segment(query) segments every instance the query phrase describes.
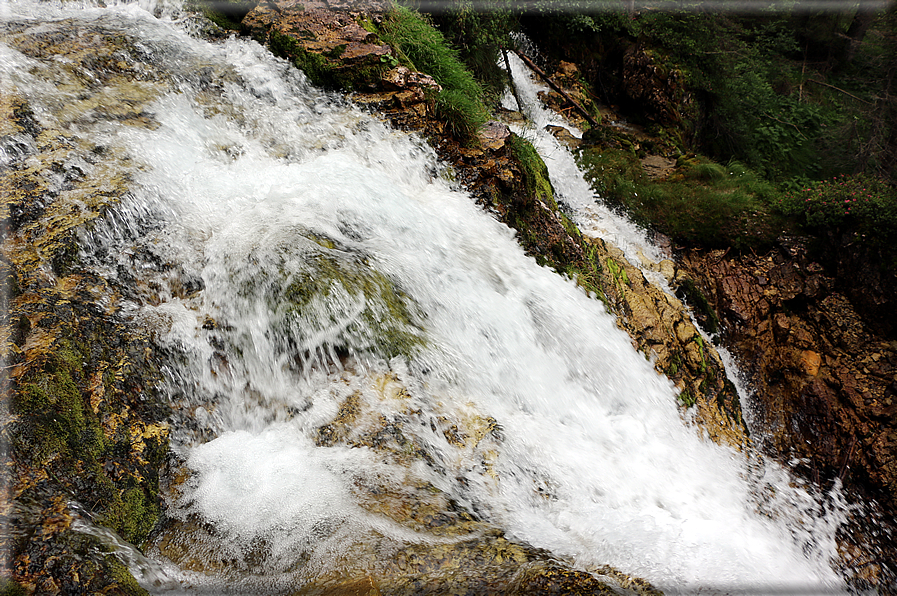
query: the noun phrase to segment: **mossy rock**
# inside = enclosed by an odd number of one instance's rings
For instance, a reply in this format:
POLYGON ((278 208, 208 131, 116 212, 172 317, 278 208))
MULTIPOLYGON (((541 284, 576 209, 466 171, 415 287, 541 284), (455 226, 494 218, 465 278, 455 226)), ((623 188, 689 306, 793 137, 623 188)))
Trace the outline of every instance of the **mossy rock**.
POLYGON ((313 84, 332 90, 353 91, 377 88, 384 73, 391 67, 391 63, 372 54, 365 59, 350 64, 343 62, 341 58, 346 49, 346 44, 340 44, 325 52, 319 53, 308 49, 296 38, 273 29, 268 32, 268 47, 274 54, 289 60, 308 77, 313 84))
POLYGON ((300 360, 314 356, 320 349, 342 357, 350 354, 367 355, 389 360, 398 356, 409 358, 425 345, 424 315, 411 298, 388 276, 381 272, 362 254, 325 237, 308 233, 307 241, 297 254, 268 266, 262 275, 243 285, 242 293, 250 300, 262 295, 273 315, 273 325, 282 349, 295 353, 300 360))
POLYGON ((554 190, 550 180, 548 169, 541 157, 531 143, 518 135, 511 133, 507 143, 522 168, 524 176, 524 183, 528 194, 545 203, 554 211, 559 208, 554 197, 554 190))

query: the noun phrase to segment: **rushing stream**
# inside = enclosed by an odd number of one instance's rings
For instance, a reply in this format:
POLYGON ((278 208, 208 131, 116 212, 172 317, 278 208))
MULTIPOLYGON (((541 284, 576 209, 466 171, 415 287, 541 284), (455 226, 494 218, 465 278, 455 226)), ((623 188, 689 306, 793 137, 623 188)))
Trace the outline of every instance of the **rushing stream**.
POLYGON ((838 591, 844 586, 832 567, 842 511, 795 485, 783 470, 707 441, 682 420, 671 384, 652 370, 596 299, 525 255, 509 230, 455 188, 427 145, 308 85, 301 74, 254 42, 233 39, 212 44, 189 36, 186 23, 131 5, 80 9, 18 3, 1 8, 7 30, 83 29, 128 38, 134 51, 120 60, 153 66, 124 91, 107 86, 104 93, 139 93, 151 126, 125 119, 71 114, 77 103, 62 74, 66 56, 40 60, 0 44, 1 80, 26 97, 40 122, 129 156, 130 193, 102 219, 82 227, 84 262, 132 289, 126 309, 133 323, 149 327, 171 355, 165 389, 174 409, 172 447, 188 474, 171 494, 167 515, 187 527, 199 518, 216 531, 187 538, 188 550, 216 555, 247 571, 244 578, 167 560, 161 542, 146 552, 182 590, 199 590, 221 573, 233 584, 269 588, 305 582, 351 565, 356 551, 385 538, 393 545, 450 543, 457 538, 406 523, 370 500, 373 493, 399 495, 393 506, 406 507, 423 485, 466 514, 586 570, 608 564, 668 591, 838 591), (387 453, 379 446, 405 441, 387 453))

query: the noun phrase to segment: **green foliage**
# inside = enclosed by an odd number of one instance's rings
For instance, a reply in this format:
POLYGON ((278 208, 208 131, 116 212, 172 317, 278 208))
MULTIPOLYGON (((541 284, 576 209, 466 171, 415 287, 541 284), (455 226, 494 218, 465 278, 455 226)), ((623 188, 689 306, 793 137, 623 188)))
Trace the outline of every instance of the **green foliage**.
POLYGON ((881 243, 897 239, 897 191, 878 179, 865 175, 850 176, 842 175, 832 179, 818 182, 797 191, 784 194, 777 205, 783 213, 798 217, 802 224, 817 232, 855 230, 859 241, 867 243, 881 243))
POLYGON ((775 187, 738 162, 723 166, 698 157, 680 159, 677 169, 665 180, 651 180, 646 176, 636 155, 628 150, 584 147, 577 153, 577 159, 592 187, 604 200, 627 211, 637 222, 662 232, 684 243, 720 247, 733 246, 740 249, 766 246, 772 242, 784 223, 771 206, 777 194, 775 187))
POLYGON ((452 0, 448 7, 431 16, 434 22, 444 34, 449 43, 458 50, 460 57, 488 93, 497 99, 507 84, 507 73, 499 64, 499 49, 511 46, 510 32, 516 29, 517 25, 512 2, 508 0, 489 0, 475 3, 470 0, 452 0))
POLYGON ((436 114, 446 122, 454 134, 465 141, 473 140, 476 133, 487 120, 488 112, 483 102, 483 90, 459 58, 458 51, 450 46, 441 32, 432 26, 420 13, 397 5, 386 17, 381 26, 380 37, 396 49, 400 57, 409 67, 431 75, 443 88, 435 100, 436 114))
POLYGON ((681 65, 691 88, 703 102, 706 120, 699 123, 698 141, 718 160, 739 159, 770 177, 779 178, 816 171, 818 159, 815 142, 828 118, 821 107, 793 94, 790 79, 799 80, 799 74, 790 62, 782 59, 781 53, 796 49, 793 37, 787 37, 784 19, 741 19, 698 13, 652 13, 639 19, 634 28, 675 63, 681 65))
POLYGON ((453 89, 444 89, 436 96, 435 107, 437 116, 446 122, 455 136, 463 140, 472 141, 478 131, 486 121, 486 112, 481 100, 475 96, 463 90, 453 89))

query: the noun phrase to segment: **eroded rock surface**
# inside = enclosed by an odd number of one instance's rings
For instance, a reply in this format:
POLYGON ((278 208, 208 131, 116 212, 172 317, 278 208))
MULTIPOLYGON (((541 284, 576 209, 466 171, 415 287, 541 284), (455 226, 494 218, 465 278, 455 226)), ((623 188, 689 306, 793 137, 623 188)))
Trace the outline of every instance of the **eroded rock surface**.
MULTIPOLYGON (((327 593, 402 594, 608 594, 659 595, 650 584, 609 567, 577 569, 543 551, 507 538, 500 529, 482 520, 474 510, 458 502, 428 480, 427 468, 439 469, 448 462, 437 446, 421 438, 420 427, 434 430, 462 455, 465 468, 483 476, 485 483, 498 479, 495 463, 504 438, 497 420, 477 412, 473 404, 450 403, 435 417, 417 407, 422 403, 396 373, 369 375, 358 385, 356 372, 346 368, 341 374, 346 385, 357 388, 343 399, 334 417, 318 427, 314 443, 321 449, 357 448, 375 454, 379 465, 393 465, 401 474, 357 474, 352 479, 354 501, 379 521, 374 524, 319 524, 316 542, 285 553, 266 544, 267 535, 229 535, 226 527, 218 528, 190 509, 190 462, 176 462, 166 476, 167 515, 149 551, 208 578, 207 590, 222 585, 251 587, 256 580, 309 594, 327 593)), ((533 497, 550 501, 552 497, 550 486, 533 482, 533 497)))
POLYGON ((123 148, 95 144, 88 132, 111 120, 133 127, 154 127, 154 119, 147 106, 173 82, 157 71, 147 70, 130 38, 73 20, 45 28, 32 22, 10 23, 0 34, 2 41, 31 60, 30 71, 56 83, 57 102, 33 107, 26 86, 9 85, 0 94, 0 106, 6 117, 0 137, 6 160, 0 168, 0 192, 4 233, 0 254, 4 297, 0 352, 4 364, 2 441, 9 446, 2 518, 0 548, 9 559, 3 573, 29 592, 135 594, 144 593, 124 567, 95 537, 74 531, 74 521, 87 515, 137 544, 146 538, 158 515, 158 471, 168 447, 168 430, 152 389, 158 377, 157 355, 148 337, 120 318, 122 291, 115 281, 99 276, 80 260, 78 232, 119 203, 128 191, 131 177, 141 164, 123 148))
MULTIPOLYGON (((804 238, 781 238, 778 247, 767 254, 732 256, 721 251, 684 253, 682 260, 683 269, 699 283, 726 327, 725 342, 739 358, 756 392, 755 426, 762 431, 755 438, 769 452, 794 465, 796 471, 825 488, 838 479, 848 491, 881 504, 883 530, 893 526, 897 497, 897 342, 869 326, 821 265, 810 258, 804 238)), ((865 555, 864 572, 876 577, 888 572, 880 565, 895 553, 889 539, 883 541, 878 555, 865 555)))
MULTIPOLYGON (((736 389, 728 379, 718 352, 711 342, 706 341, 689 316, 688 308, 678 299, 668 294, 647 280, 640 269, 629 263, 621 251, 599 239, 591 240, 595 256, 602 265, 602 284, 609 307, 617 316, 617 325, 632 337, 634 346, 654 362, 655 369, 669 378, 679 391, 680 403, 686 408, 694 408, 694 421, 713 441, 741 448, 749 444, 736 389)), ((652 266, 675 286, 677 272, 673 260, 665 260, 652 266)))

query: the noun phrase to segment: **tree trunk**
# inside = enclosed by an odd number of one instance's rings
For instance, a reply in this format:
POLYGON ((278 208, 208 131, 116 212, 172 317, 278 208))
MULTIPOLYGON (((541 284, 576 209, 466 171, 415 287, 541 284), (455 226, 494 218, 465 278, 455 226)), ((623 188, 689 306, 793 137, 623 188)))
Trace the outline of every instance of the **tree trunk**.
POLYGON ((848 41, 842 61, 842 65, 846 65, 852 62, 867 32, 874 20, 880 8, 880 3, 868 0, 861 0, 854 18, 847 32, 848 41))

